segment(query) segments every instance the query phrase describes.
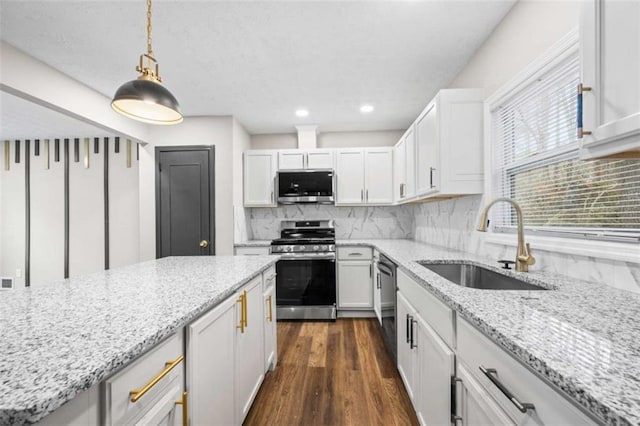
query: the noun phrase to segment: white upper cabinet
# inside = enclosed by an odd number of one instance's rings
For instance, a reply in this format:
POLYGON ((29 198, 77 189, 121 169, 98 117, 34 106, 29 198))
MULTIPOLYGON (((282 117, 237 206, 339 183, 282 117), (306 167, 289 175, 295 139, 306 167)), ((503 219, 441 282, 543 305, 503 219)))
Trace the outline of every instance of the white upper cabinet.
POLYGON ((483 193, 483 92, 478 89, 442 89, 420 115, 414 124, 417 179, 417 198, 442 197, 483 193))
POLYGON ((412 125, 405 133, 397 144, 395 145, 393 154, 394 182, 393 194, 394 202, 402 202, 414 196, 415 194, 415 148, 414 129, 412 125))
POLYGON ((319 149, 317 150, 282 150, 278 152, 278 161, 280 170, 322 169, 334 169, 334 151, 327 149, 319 149))
POLYGON ((342 149, 337 151, 336 160, 336 179, 337 185, 336 204, 364 204, 364 151, 361 149, 342 149))
POLYGON ((336 155, 336 174, 337 188, 336 205, 370 205, 391 204, 393 200, 393 148, 345 149, 338 149, 336 155))
POLYGON ((583 134, 581 152, 582 158, 594 158, 624 153, 640 158, 640 1, 589 0, 583 2, 580 39, 581 47, 582 83, 585 90, 582 95, 583 107, 583 134))
POLYGON ((393 148, 372 148, 370 149, 365 149, 365 202, 368 204, 391 204, 393 201, 393 180, 392 176, 393 158, 393 148))
POLYGON ((245 207, 276 207, 275 186, 275 180, 277 168, 277 151, 268 151, 256 150, 244 152, 244 203, 245 207))

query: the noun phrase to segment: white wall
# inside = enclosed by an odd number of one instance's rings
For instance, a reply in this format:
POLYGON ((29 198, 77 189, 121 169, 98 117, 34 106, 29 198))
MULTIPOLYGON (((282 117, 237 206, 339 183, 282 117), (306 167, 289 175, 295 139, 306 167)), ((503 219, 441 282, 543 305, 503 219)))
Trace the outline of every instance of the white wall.
POLYGON ((233 253, 233 196, 234 192, 233 183, 233 117, 186 117, 183 123, 175 126, 159 126, 151 129, 150 139, 151 143, 140 150, 139 178, 140 186, 140 260, 154 259, 156 255, 155 218, 155 146, 204 145, 215 145, 215 224, 216 240, 215 247, 217 255, 229 255, 233 253))
MULTIPOLYGON (((319 133, 317 140, 317 148, 323 148, 373 147, 382 146, 391 146, 396 144, 405 130, 389 130, 387 131, 355 132, 337 132, 319 133)), ((251 135, 251 149, 296 149, 298 146, 296 133, 289 134, 275 134, 251 135)))
POLYGON ((234 242, 246 241, 253 238, 247 218, 249 213, 247 209, 243 207, 243 152, 251 148, 251 137, 244 127, 235 119, 233 121, 233 197, 234 221, 233 225, 234 233, 234 242))
POLYGON ((580 1, 559 1, 520 0, 505 17, 459 74, 455 78, 449 86, 451 88, 484 88, 487 98, 574 28, 578 26, 580 11, 580 1))

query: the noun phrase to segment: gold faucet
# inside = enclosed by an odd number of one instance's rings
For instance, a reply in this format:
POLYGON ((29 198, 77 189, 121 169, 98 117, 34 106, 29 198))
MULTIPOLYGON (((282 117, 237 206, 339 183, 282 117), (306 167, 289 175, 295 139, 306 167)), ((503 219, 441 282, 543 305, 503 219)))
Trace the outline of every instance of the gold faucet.
POLYGON ((524 241, 523 217, 522 210, 518 203, 512 199, 502 197, 504 198, 496 198, 488 204, 486 206, 482 212, 477 230, 481 232, 487 232, 488 212, 491 207, 498 202, 506 202, 512 205, 516 212, 517 218, 517 224, 518 244, 516 258, 516 271, 521 272, 528 272, 529 265, 535 264, 535 258, 530 253, 530 245, 524 241))

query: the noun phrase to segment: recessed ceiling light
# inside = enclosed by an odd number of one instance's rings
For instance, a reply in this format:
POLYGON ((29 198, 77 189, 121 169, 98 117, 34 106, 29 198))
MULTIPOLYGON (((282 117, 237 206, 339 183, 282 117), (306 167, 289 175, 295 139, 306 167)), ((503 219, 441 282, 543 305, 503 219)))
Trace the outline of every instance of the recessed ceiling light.
POLYGON ((299 117, 306 117, 309 115, 309 111, 305 109, 299 109, 294 113, 299 117))
POLYGON ((360 111, 363 113, 369 113, 373 111, 374 109, 375 108, 371 105, 365 104, 360 107, 360 111))

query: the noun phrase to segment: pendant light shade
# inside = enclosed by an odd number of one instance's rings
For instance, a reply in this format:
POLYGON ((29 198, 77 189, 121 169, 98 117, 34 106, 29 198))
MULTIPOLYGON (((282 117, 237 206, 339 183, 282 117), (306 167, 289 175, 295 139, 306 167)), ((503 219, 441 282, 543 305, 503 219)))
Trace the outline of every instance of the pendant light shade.
POLYGON ((177 124, 183 121, 183 117, 180 111, 179 104, 175 97, 161 84, 151 80, 142 79, 138 79, 124 83, 116 92, 111 104, 114 110, 130 118, 152 124, 168 125, 177 124))
POLYGON ((111 103, 112 108, 119 113, 133 119, 152 124, 168 125, 177 124, 183 121, 183 117, 177 99, 161 84, 162 80, 158 71, 158 64, 153 55, 151 43, 151 24, 152 0, 147 0, 147 53, 140 55, 140 61, 136 69, 140 74, 138 79, 127 82, 118 88, 111 103))

